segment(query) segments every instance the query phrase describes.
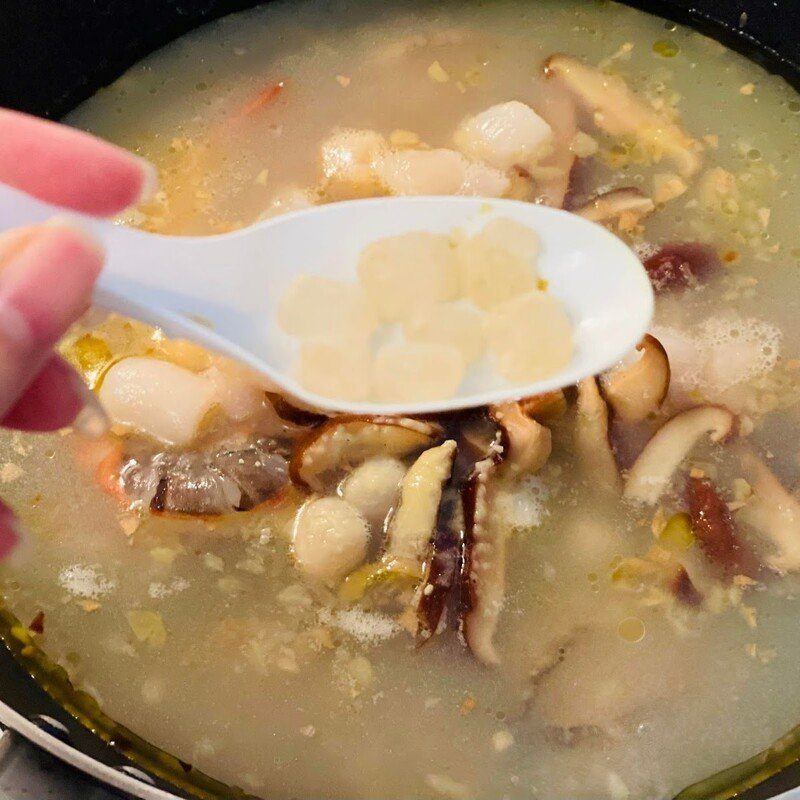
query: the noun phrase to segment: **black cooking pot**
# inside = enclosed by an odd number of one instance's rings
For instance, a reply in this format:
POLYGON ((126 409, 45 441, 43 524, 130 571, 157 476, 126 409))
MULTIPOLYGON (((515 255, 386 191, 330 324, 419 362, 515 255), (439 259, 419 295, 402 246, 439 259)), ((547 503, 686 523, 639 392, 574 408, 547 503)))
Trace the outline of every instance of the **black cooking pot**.
MULTIPOLYGON (((152 50, 209 20, 257 4, 252 0, 0 0, 0 105, 56 119, 114 79, 152 50)), ((121 729, 107 728, 104 738, 115 740, 110 747, 79 724, 39 687, 6 648, 0 647, 0 722, 10 725, 63 759, 101 778, 106 783, 142 796, 159 787, 186 796, 174 783, 135 770, 123 753, 132 751, 131 740, 119 735, 121 729)), ((721 41, 782 76, 800 91, 800 0, 631 0, 628 4, 693 27, 721 41)), ((30 796, 32 800, 111 797, 83 780, 66 789, 67 774, 52 764, 56 777, 48 792, 43 790, 41 774, 17 796, 30 796)), ((800 767, 797 763, 739 796, 743 800, 765 800, 800 785, 800 767)), ((189 776, 190 767, 163 755, 163 768, 154 772, 179 778, 183 769, 189 776)), ((0 796, 7 797, 8 753, 0 753, 0 796)), ((759 770, 751 765, 738 775, 729 776, 731 785, 759 770)), ((149 763, 159 766, 158 756, 149 763)))

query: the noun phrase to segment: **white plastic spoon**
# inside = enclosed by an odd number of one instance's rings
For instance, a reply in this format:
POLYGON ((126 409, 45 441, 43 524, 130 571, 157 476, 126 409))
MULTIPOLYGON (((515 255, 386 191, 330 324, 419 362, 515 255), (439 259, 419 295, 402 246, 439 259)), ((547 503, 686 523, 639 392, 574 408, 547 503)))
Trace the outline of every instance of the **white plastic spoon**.
MULTIPOLYGON (((654 301, 650 282, 638 258, 622 241, 600 226, 564 211, 519 201, 458 197, 406 197, 349 201, 286 214, 231 233, 206 237, 180 237, 156 235, 90 218, 71 215, 98 237, 107 248, 107 263, 94 298, 99 306, 161 327, 167 336, 187 338, 255 368, 296 398, 314 407, 345 412, 380 414, 439 412, 500 402, 557 389, 609 368, 632 350, 650 325, 654 301), (475 233, 494 217, 513 218, 534 230, 542 241, 538 268, 553 294, 562 301, 574 325, 575 352, 567 368, 549 378, 525 385, 512 385, 486 371, 468 376, 452 399, 403 404, 336 401, 308 391, 293 378, 297 342, 279 329, 276 320, 277 304, 293 278, 303 273, 353 280, 359 253, 372 241, 413 230, 447 234, 457 227, 475 233), (192 319, 208 320, 208 328, 192 319)), ((0 192, 0 229, 42 220, 62 211, 5 189, 0 192)))

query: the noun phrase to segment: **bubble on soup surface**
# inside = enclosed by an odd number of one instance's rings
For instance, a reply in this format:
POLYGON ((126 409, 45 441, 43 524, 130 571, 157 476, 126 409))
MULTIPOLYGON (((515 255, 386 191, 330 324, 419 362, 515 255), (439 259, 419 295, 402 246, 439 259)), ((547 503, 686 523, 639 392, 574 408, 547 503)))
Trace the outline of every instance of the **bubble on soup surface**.
POLYGON ((398 459, 386 457, 378 457, 367 460, 356 468, 343 482, 340 488, 340 495, 355 507, 374 528, 380 529, 398 497, 400 484, 406 472, 406 466, 398 459))
POLYGON ((299 275, 290 285, 279 301, 277 317, 280 327, 288 334, 302 337, 367 338, 378 324, 364 291, 355 284, 313 275, 299 275))
POLYGON ((298 381, 308 390, 328 398, 353 401, 365 400, 370 391, 372 359, 370 349, 366 343, 345 339, 308 339, 301 342, 297 372, 298 381))
POLYGON ((492 106, 484 111, 463 121, 454 134, 454 141, 459 150, 469 157, 501 170, 507 170, 516 165, 531 166, 551 151, 553 144, 553 130, 532 108, 518 101, 511 101, 492 106))
POLYGON ((180 446, 187 444, 195 437, 206 414, 218 400, 216 387, 209 379, 169 362, 147 357, 130 357, 117 362, 107 372, 98 393, 101 404, 115 423, 143 432, 167 444, 180 446))
POLYGON ((468 364, 479 358, 484 353, 485 341, 483 330, 484 314, 468 305, 456 302, 438 305, 425 312, 413 316, 404 324, 404 332, 408 341, 424 342, 454 347, 460 351, 464 360, 468 364))
POLYGON ((464 294, 480 308, 487 310, 503 302, 534 289, 537 279, 535 261, 538 250, 538 237, 529 229, 510 220, 497 219, 490 223, 477 235, 459 242, 457 252, 461 276, 461 283, 464 294))
POLYGON ((510 300, 498 306, 488 315, 485 326, 488 348, 493 357, 496 369, 507 380, 517 383, 528 382, 546 378, 566 366, 571 359, 574 347, 572 326, 560 302, 554 297, 544 292, 535 291, 510 300))
POLYGON ((373 375, 373 393, 376 399, 382 402, 412 402, 444 399, 454 396, 464 375, 464 361, 458 349, 440 344, 410 342, 384 345, 375 356, 373 375))
POLYGON ((440 303, 456 299, 459 293, 458 269, 454 249, 448 236, 421 232, 412 232, 372 242, 361 254, 358 265, 358 274, 361 284, 381 319, 387 322, 397 322, 409 317, 416 312, 440 303))
POLYGON ((369 533, 367 522, 355 507, 344 499, 336 497, 323 497, 309 501, 303 506, 295 521, 293 535, 293 550, 298 565, 305 574, 322 581, 332 582, 340 579, 360 565, 366 558, 369 533))

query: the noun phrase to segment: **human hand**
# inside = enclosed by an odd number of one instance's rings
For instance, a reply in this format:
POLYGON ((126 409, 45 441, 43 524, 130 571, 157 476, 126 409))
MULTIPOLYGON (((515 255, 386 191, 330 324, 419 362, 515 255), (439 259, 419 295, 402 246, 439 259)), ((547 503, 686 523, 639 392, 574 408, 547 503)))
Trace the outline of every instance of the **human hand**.
MULTIPOLYGON (((67 328, 87 310, 103 261, 102 248, 84 232, 66 222, 57 220, 0 232, 0 425, 26 431, 52 431, 71 424, 102 433, 105 417, 96 400, 77 373, 52 349, 67 328)), ((16 112, 0 109, 0 182, 58 206, 97 216, 110 216, 148 196, 155 187, 155 174, 151 165, 128 152, 79 131, 16 112)), ((12 511, 0 503, 0 559, 9 554, 21 539, 12 511)))

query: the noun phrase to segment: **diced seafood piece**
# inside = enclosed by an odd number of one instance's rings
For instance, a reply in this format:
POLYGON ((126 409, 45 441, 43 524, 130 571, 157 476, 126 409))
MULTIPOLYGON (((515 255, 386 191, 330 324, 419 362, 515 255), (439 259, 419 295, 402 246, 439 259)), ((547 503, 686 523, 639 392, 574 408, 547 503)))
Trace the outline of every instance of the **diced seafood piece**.
POLYGON ((370 391, 372 378, 372 355, 368 343, 364 341, 355 341, 347 338, 333 339, 314 338, 303 340, 300 345, 297 373, 298 380, 305 388, 329 399, 356 401, 366 399, 370 391))
POLYGON ((128 357, 109 367, 98 393, 100 401, 109 415, 116 424, 144 433, 169 445, 185 446, 195 438, 203 420, 217 401, 215 386, 209 379, 166 361, 145 357, 128 357))
POLYGON ((559 301, 547 292, 533 291, 498 305, 491 310, 486 322, 486 330, 488 347, 499 373, 508 380, 518 384, 537 380, 550 376, 567 365, 571 359, 574 347, 571 323, 559 301))
POLYGON ((368 522, 374 530, 382 530, 388 515, 396 505, 400 491, 400 484, 407 471, 405 465, 397 458, 376 456, 360 464, 345 478, 340 487, 340 495, 357 509, 368 522))
POLYGON ((295 521, 293 533, 293 552, 298 565, 306 575, 326 583, 335 583, 361 564, 366 558, 369 535, 368 525, 357 509, 345 500, 338 497, 322 497, 309 500, 300 510, 295 521))
POLYGON ((457 151, 443 148, 425 150, 400 150, 387 153, 376 163, 376 174, 382 185, 392 195, 454 195, 496 197, 502 197, 510 189, 510 180, 504 173, 481 162, 471 161, 457 151))
POLYGON ((533 166, 553 149, 553 130, 533 109, 521 102, 515 100, 492 106, 480 113, 463 121, 454 134, 454 142, 459 149, 470 158, 501 170, 507 170, 517 164, 527 167, 533 166))
POLYGON ((285 333, 299 337, 341 338, 367 339, 377 325, 377 317, 369 302, 365 292, 360 287, 349 282, 314 275, 304 274, 295 278, 280 299, 277 312, 278 323, 285 333))
POLYGON ((483 354, 485 347, 485 339, 483 329, 483 313, 465 304, 456 302, 437 305, 428 311, 411 317, 404 323, 404 332, 407 339, 412 342, 420 342, 443 345, 455 348, 460 352, 465 364, 473 362, 483 354))
POLYGON ((420 232, 410 232, 371 243, 361 254, 358 265, 358 274, 361 284, 381 319, 386 322, 398 322, 439 303, 457 299, 460 291, 457 261, 451 240, 449 236, 420 232))
POLYGON ((465 364, 460 350, 453 346, 424 342, 401 342, 385 345, 379 349, 375 357, 372 385, 374 395, 380 402, 395 403, 445 399, 454 396, 464 376, 465 364))

